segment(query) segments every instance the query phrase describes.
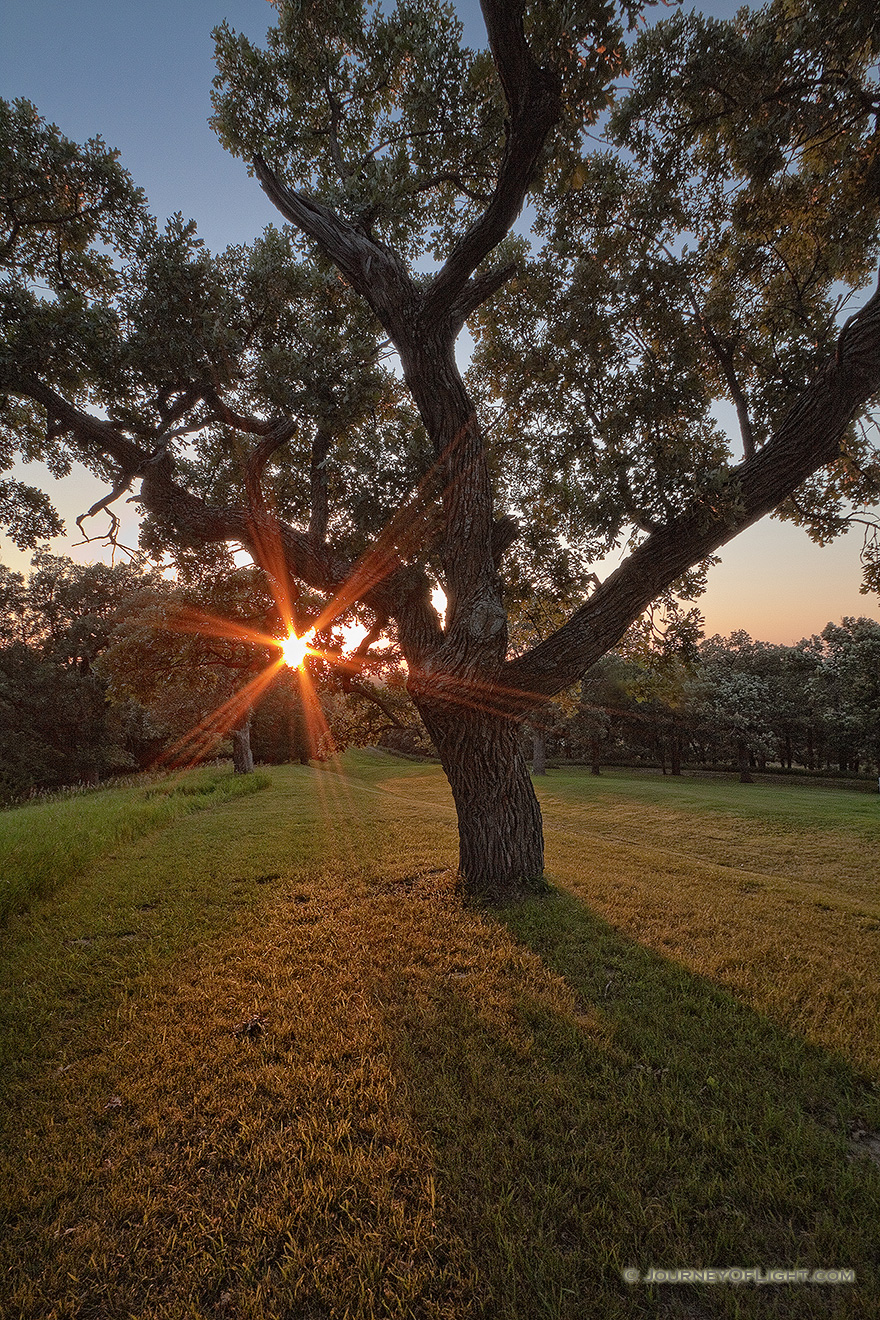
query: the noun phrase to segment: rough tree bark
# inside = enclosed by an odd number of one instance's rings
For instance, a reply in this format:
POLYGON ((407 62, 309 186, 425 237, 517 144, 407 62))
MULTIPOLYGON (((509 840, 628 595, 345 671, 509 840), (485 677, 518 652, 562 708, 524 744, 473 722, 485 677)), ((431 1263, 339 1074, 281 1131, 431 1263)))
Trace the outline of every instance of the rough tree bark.
POLYGON ((141 501, 177 525, 188 538, 204 543, 238 539, 259 558, 266 539, 280 545, 292 575, 329 594, 342 590, 396 620, 410 671, 409 687, 437 746, 455 797, 461 837, 460 862, 464 890, 476 898, 513 898, 539 883, 543 854, 540 816, 514 726, 549 697, 571 685, 608 650, 665 586, 782 502, 805 478, 838 456, 840 441, 852 417, 880 388, 880 297, 876 294, 842 334, 834 357, 795 401, 787 417, 761 451, 730 471, 728 485, 738 504, 736 515, 708 508, 701 499, 648 538, 553 636, 519 659, 505 663, 505 626, 496 577, 498 546, 494 544, 491 493, 479 432, 448 348, 432 359, 420 352, 410 377, 418 401, 431 421, 444 472, 444 514, 450 548, 447 569, 452 598, 445 632, 430 604, 430 583, 421 571, 405 563, 383 541, 365 567, 339 560, 325 541, 283 525, 269 527, 261 510, 210 506, 175 481, 170 461, 151 462, 149 452, 108 422, 84 414, 35 377, 11 379, 5 387, 45 405, 83 450, 106 453, 126 471, 142 477, 141 501), (442 383, 441 398, 427 399, 431 379, 442 383))
POLYGON ((231 730, 233 749, 233 768, 235 774, 248 774, 254 771, 254 762, 250 738, 253 710, 248 710, 242 722, 236 727, 231 730))
MULTIPOLYGON (((854 414, 880 390, 880 292, 842 332, 835 356, 797 398, 777 431, 759 452, 729 472, 728 483, 737 510, 711 508, 701 497, 661 529, 652 533, 557 632, 521 658, 505 662, 506 631, 496 578, 498 555, 485 455, 472 411, 461 421, 467 400, 448 350, 441 374, 453 396, 424 406, 436 424, 442 418, 443 515, 450 548, 447 569, 452 598, 445 631, 430 603, 430 583, 422 570, 406 562, 393 535, 381 537, 372 555, 356 566, 338 557, 326 540, 270 521, 261 509, 212 506, 177 483, 170 460, 154 461, 149 451, 111 423, 84 413, 35 376, 9 378, 3 387, 42 404, 84 452, 104 454, 132 476, 142 478, 140 501, 196 543, 240 541, 261 561, 266 541, 279 546, 292 576, 330 595, 343 592, 347 601, 362 600, 383 617, 394 617, 410 671, 409 688, 436 742, 455 795, 461 834, 461 868, 464 890, 474 896, 514 897, 537 882, 542 851, 540 816, 516 736, 514 724, 539 708, 545 699, 571 686, 603 655, 668 584, 781 503, 805 478, 838 457, 840 442, 854 414)), ((428 372, 418 372, 420 405, 428 391, 428 372)))
POLYGON ((420 699, 416 704, 438 752, 453 793, 459 827, 459 872, 466 895, 479 902, 508 902, 543 889, 544 848, 541 814, 521 744, 520 731, 515 721, 477 710, 465 710, 420 699))

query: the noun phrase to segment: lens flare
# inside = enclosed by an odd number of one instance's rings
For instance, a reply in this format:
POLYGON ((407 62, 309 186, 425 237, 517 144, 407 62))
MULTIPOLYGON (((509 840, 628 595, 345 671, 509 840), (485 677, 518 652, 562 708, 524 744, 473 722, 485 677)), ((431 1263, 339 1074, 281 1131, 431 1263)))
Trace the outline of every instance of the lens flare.
POLYGON ((284 664, 292 669, 300 669, 308 655, 312 653, 309 643, 314 631, 310 631, 298 637, 293 631, 284 642, 278 643, 280 647, 284 664))

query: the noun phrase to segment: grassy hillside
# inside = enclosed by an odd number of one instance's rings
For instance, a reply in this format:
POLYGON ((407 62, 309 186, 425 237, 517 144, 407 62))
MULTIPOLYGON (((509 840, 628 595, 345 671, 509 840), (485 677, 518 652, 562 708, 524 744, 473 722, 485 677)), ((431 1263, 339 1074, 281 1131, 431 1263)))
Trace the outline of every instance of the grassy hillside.
MULTIPOLYGON (((2 937, 4 1218, 0 1259, 0 1315, 159 1318, 531 1317, 862 1317, 880 1312, 876 1223, 880 1206, 880 1043, 877 1038, 879 802, 829 790, 555 773, 542 786, 552 896, 503 913, 463 911, 453 897, 454 813, 440 770, 359 752, 333 768, 276 768, 265 791, 232 799, 216 786, 200 811, 109 836, 59 889, 10 919, 2 937), (855 1270, 855 1283, 625 1284, 621 1269, 739 1267, 855 1270)), ((27 833, 59 857, 75 818, 31 806, 27 833)))
POLYGON ((203 769, 187 774, 168 774, 136 786, 65 794, 12 810, 0 812, 0 922, 82 874, 93 861, 107 854, 117 844, 124 844, 191 812, 214 806, 231 797, 246 796, 268 785, 267 776, 233 777, 225 770, 203 769))

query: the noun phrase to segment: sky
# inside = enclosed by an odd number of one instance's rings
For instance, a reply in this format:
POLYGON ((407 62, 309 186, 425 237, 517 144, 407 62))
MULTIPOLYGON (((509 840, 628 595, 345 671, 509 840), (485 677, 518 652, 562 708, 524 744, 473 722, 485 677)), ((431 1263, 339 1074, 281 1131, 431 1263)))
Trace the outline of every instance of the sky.
MULTIPOLYGON (((161 219, 177 211, 197 221, 199 232, 212 250, 250 241, 279 217, 243 164, 223 151, 208 124, 213 67, 211 30, 224 19, 252 38, 261 40, 275 13, 265 0, 0 0, 0 96, 27 98, 68 137, 79 142, 96 135, 120 151, 122 163, 147 194, 152 211, 161 219)), ((721 551, 722 562, 710 571, 708 590, 699 603, 709 635, 741 628, 764 640, 790 644, 849 614, 880 618, 877 597, 859 594, 861 534, 854 533, 823 549, 813 545, 802 530, 767 518, 721 551)), ((84 562, 104 556, 99 542, 81 546, 74 519, 107 490, 82 472, 56 484, 40 464, 21 467, 16 476, 53 493, 67 526, 67 538, 56 538, 51 548, 84 562)), ((483 43, 478 0, 458 0, 467 40, 483 43)), ((25 571, 30 558, 0 536, 0 561, 25 571)), ((123 540, 136 545, 136 521, 132 509, 117 508, 123 515, 123 540)), ((728 0, 698 6, 723 18, 737 6, 728 0)), ((99 519, 87 526, 98 535, 99 519)))

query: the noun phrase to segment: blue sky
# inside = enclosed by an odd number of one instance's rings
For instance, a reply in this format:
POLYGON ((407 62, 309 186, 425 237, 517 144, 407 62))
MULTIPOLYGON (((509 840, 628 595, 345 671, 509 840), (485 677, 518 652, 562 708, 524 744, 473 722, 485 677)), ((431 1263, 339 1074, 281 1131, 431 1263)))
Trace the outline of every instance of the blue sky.
MULTIPOLYGON (((248 242, 278 216, 240 161, 225 154, 207 124, 213 70, 211 29, 223 20, 257 40, 263 36, 275 13, 266 0, 55 0, 0 0, 0 96, 28 98, 71 139, 80 140, 100 134, 108 145, 120 149, 122 162, 147 194, 152 210, 162 219, 176 211, 195 219, 208 246, 216 250, 234 242, 248 242)), ((741 627, 766 640, 792 642, 849 613, 878 617, 877 599, 859 595, 858 535, 821 550, 794 527, 766 520, 724 549, 722 564, 711 571, 709 591, 701 603, 709 633, 741 627)), ((53 487, 62 513, 75 535, 74 517, 103 491, 91 478, 76 477, 53 487)), ((470 41, 478 43, 482 33, 477 0, 462 0, 458 5, 470 41)), ((26 567, 27 559, 0 537, 0 558, 9 566, 26 567)), ((701 6, 723 17, 737 7, 725 0, 701 6)), ((97 545, 71 551, 79 559, 98 557, 97 545)), ((21 477, 41 485, 44 473, 25 468, 21 477)), ((67 553, 70 546, 58 539, 52 548, 67 553)), ((137 535, 131 518, 127 530, 133 544, 137 535)))

